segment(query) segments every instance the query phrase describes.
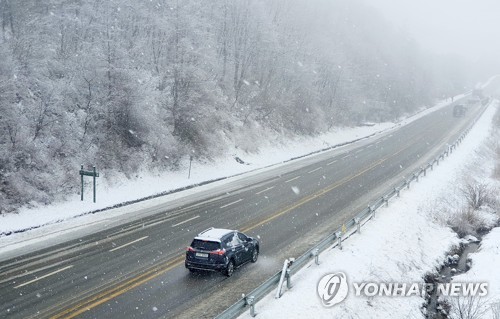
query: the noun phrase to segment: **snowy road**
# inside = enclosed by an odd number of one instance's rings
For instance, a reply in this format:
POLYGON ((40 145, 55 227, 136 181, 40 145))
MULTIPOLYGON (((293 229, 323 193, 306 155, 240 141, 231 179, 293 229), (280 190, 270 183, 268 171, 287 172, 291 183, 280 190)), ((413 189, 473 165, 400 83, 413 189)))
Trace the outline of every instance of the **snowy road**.
POLYGON ((345 147, 295 161, 283 166, 254 175, 249 181, 214 194, 175 208, 160 206, 155 208, 157 213, 139 220, 17 258, 0 263, 0 317, 17 318, 39 317, 70 318, 76 316, 84 318, 105 318, 212 317, 276 272, 284 258, 301 254, 315 242, 350 218, 395 183, 418 167, 428 162, 445 148, 447 143, 452 142, 480 111, 479 107, 468 112, 466 117, 458 119, 452 116, 452 106, 448 106, 397 130, 345 147), (211 226, 239 229, 253 236, 259 236, 262 243, 261 256, 258 263, 244 266, 228 279, 219 274, 190 275, 183 267, 183 251, 195 234, 211 226))

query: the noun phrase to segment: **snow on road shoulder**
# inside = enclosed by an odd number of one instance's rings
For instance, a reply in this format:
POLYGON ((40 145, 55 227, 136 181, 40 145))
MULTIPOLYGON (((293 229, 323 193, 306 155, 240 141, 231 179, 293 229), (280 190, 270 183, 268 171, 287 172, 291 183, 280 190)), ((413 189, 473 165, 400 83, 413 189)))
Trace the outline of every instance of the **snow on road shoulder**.
MULTIPOLYGON (((194 162, 190 179, 188 179, 188 162, 185 169, 176 172, 158 173, 145 172, 137 174, 137 178, 131 181, 124 177, 121 182, 115 182, 110 186, 106 181, 106 172, 100 172, 100 176, 97 180, 97 203, 92 203, 92 189, 88 182, 85 192, 85 202, 80 201, 80 197, 77 193, 72 200, 45 206, 26 207, 20 210, 19 214, 10 214, 0 215, 0 252, 15 249, 31 237, 39 238, 48 232, 53 235, 62 232, 67 228, 80 227, 108 221, 113 217, 126 216, 131 210, 123 207, 116 209, 108 210, 104 213, 80 216, 89 212, 107 208, 124 202, 136 200, 157 194, 195 185, 209 181, 240 174, 278 164, 296 157, 300 157, 330 147, 369 136, 407 124, 429 113, 449 105, 449 101, 441 101, 433 107, 405 119, 401 119, 398 123, 379 123, 372 126, 363 126, 348 128, 338 128, 318 137, 298 138, 286 144, 277 145, 273 144, 263 145, 259 153, 251 154, 235 154, 235 156, 242 157, 247 165, 243 165, 230 158, 213 163, 200 163, 194 162), (35 228, 39 229, 29 230, 30 234, 16 234, 5 237, 4 235, 35 228)), ((180 192, 161 197, 140 204, 140 209, 179 199, 191 192, 180 192)), ((230 180, 219 182, 219 185, 230 180)), ((208 188, 216 185, 207 185, 208 188)))
MULTIPOLYGON (((312 263, 307 267, 299 271, 292 279, 294 286, 279 299, 274 299, 274 292, 257 303, 256 309, 260 318, 424 318, 421 308, 425 300, 419 296, 390 298, 391 297, 366 297, 354 296, 352 290, 343 302, 330 308, 324 307, 317 294, 317 284, 324 275, 339 272, 345 272, 349 282, 423 282, 424 275, 435 270, 443 261, 446 253, 459 243, 459 238, 428 209, 435 202, 446 196, 451 197, 456 196, 453 184, 460 180, 461 169, 477 159, 477 151, 490 134, 492 119, 498 107, 497 103, 489 107, 457 150, 423 180, 413 185, 410 191, 402 192, 401 198, 394 200, 388 208, 381 209, 376 218, 365 226, 360 234, 355 234, 343 243, 343 250, 336 249, 328 250, 321 255, 319 267, 312 263)), ((484 273, 491 281, 495 273, 484 273)), ((249 314, 245 313, 239 318, 250 318, 249 314)))

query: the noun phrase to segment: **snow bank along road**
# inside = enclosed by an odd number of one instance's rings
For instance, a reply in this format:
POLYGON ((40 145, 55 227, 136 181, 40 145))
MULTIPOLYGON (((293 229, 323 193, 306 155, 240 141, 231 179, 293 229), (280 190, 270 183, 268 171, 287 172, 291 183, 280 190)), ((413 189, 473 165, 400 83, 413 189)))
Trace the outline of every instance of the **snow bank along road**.
POLYGON ((472 109, 462 118, 453 118, 451 105, 400 128, 348 146, 309 157, 254 175, 246 181, 213 190, 212 194, 177 207, 158 206, 152 209, 158 213, 145 218, 0 263, 0 318, 50 317, 55 318, 143 318, 176 317, 194 318, 213 317, 278 270, 284 258, 300 255, 310 246, 354 215, 398 181, 432 159, 460 134, 484 109, 479 105, 472 109), (197 233, 211 226, 238 229, 261 239, 261 256, 257 263, 243 266, 230 279, 215 273, 193 275, 183 268, 184 249, 197 233))

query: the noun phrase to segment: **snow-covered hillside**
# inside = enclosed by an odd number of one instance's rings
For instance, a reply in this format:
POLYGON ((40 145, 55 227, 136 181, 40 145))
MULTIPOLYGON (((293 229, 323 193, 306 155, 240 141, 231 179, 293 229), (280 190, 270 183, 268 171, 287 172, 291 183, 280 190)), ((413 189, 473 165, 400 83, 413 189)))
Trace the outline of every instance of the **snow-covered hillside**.
MULTIPOLYGON (((205 163, 193 162, 190 174, 188 161, 183 169, 177 172, 159 173, 144 172, 132 181, 124 177, 121 183, 106 184, 106 174, 102 172, 97 181, 97 203, 92 203, 92 186, 89 179, 85 187, 85 201, 80 201, 80 197, 76 192, 71 200, 49 205, 34 205, 34 207, 21 209, 18 214, 7 214, 0 216, 0 253, 16 250, 20 245, 39 240, 39 236, 54 235, 72 232, 76 229, 87 228, 86 225, 99 224, 107 221, 140 217, 134 212, 140 209, 154 206, 159 203, 172 202, 192 193, 245 177, 259 169, 274 167, 288 160, 361 139, 404 125, 448 105, 450 101, 443 101, 431 108, 423 110, 408 118, 404 118, 395 123, 387 123, 340 129, 315 138, 299 138, 277 147, 272 143, 267 144, 260 152, 250 155, 238 149, 233 149, 234 156, 218 163, 205 163), (94 214, 90 213, 132 201, 137 201, 141 199, 219 179, 234 176, 202 187, 197 187, 180 192, 176 192, 147 201, 142 201, 136 204, 107 210, 94 214), (244 164, 236 162, 236 157, 244 161, 244 164)), ((455 98, 462 98, 461 94, 455 98)))

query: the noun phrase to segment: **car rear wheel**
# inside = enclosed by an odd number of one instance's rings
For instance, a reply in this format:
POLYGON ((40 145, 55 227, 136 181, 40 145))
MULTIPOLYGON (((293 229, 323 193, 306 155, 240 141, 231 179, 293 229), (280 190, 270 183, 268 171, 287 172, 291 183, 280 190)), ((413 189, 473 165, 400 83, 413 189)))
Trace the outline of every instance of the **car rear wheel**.
POLYGON ((254 263, 256 262, 258 258, 259 252, 257 248, 256 248, 253 250, 251 262, 254 263))
POLYGON ((234 271, 234 264, 233 260, 230 260, 227 266, 225 271, 225 275, 229 277, 232 276, 232 275, 234 271))

